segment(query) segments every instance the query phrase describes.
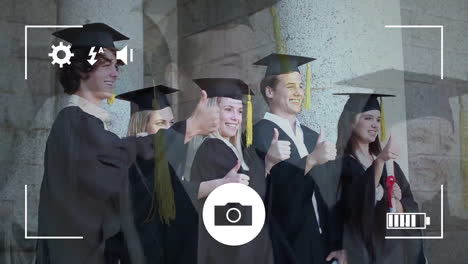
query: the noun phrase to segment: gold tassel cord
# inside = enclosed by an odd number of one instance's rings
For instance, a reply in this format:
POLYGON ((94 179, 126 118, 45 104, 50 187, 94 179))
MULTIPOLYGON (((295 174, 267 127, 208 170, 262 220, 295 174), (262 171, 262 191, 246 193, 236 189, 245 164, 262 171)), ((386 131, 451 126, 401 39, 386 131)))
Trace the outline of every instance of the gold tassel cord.
POLYGON ((385 116, 384 109, 383 100, 384 99, 380 98, 381 117, 381 140, 382 142, 386 140, 386 131, 385 116))
MULTIPOLYGON (((174 193, 168 162, 166 157, 167 149, 166 141, 164 133, 160 132, 153 135, 154 154, 154 164, 155 172, 154 190, 157 203, 159 216, 162 222, 169 226, 171 221, 175 220, 176 214, 176 209, 174 193)), ((154 198, 152 207, 146 220, 146 222, 150 221, 154 217, 155 211, 154 198)), ((153 100, 153 109, 159 109, 159 102, 156 96, 153 100)))
POLYGON ((252 146, 253 138, 253 109, 251 97, 250 92, 250 90, 248 96, 247 101, 247 105, 246 124, 246 145, 248 148, 251 144, 252 146))
POLYGON ((108 98, 107 99, 107 103, 110 105, 114 104, 115 100, 116 94, 112 93, 112 96, 108 98))
POLYGON ((161 221, 167 225, 169 225, 171 221, 175 220, 176 214, 176 210, 174 192, 172 185, 171 178, 169 170, 168 162, 165 158, 165 152, 166 148, 164 139, 162 133, 158 133, 154 135, 154 146, 159 150, 156 150, 155 161, 155 172, 156 176, 155 181, 155 187, 156 195, 158 203, 158 209, 161 221))
POLYGON ((279 17, 276 7, 272 7, 271 6, 270 11, 272 17, 273 27, 273 31, 276 47, 276 51, 279 53, 287 53, 286 46, 282 37, 280 20, 279 17))
POLYGON ((311 105, 311 73, 310 66, 311 65, 307 64, 306 73, 306 84, 305 99, 305 103, 304 108, 306 109, 310 109, 311 105))

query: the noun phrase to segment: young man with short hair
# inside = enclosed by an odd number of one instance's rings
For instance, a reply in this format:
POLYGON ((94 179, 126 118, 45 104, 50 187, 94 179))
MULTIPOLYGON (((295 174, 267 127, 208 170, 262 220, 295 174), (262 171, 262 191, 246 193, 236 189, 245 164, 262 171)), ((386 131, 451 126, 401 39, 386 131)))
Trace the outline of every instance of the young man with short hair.
POLYGON ((120 261, 124 263, 139 263, 141 257, 123 232, 124 225, 120 191, 127 181, 128 169, 138 156, 148 160, 154 156, 154 151, 170 151, 173 146, 187 142, 195 135, 209 133, 217 129, 219 114, 206 106, 206 93, 190 118, 173 126, 173 128, 159 131, 156 135, 162 137, 167 144, 165 150, 153 144, 153 136, 121 138, 107 130, 108 113, 100 107, 102 100, 111 98, 115 83, 119 76, 119 62, 116 58, 114 41, 129 39, 104 23, 85 24, 82 28, 71 28, 58 31, 54 35, 71 43, 73 55, 69 65, 65 64, 60 71, 60 81, 66 93, 70 95, 69 103, 58 115, 52 127, 46 146, 43 178, 40 195, 38 236, 82 236, 82 239, 39 239, 37 247, 37 263, 116 263, 120 261), (98 52, 102 47, 102 53, 97 52, 96 61, 92 66, 88 61, 91 46, 98 52))
MULTIPOLYGON (((261 92, 268 105, 269 109, 262 120, 257 123, 254 127, 253 145, 261 158, 265 160, 265 166, 269 174, 267 178, 269 186, 269 200, 273 221, 278 223, 280 235, 284 235, 295 256, 298 264, 327 263, 333 259, 338 259, 341 263, 345 263, 346 259, 340 245, 340 237, 330 233, 340 228, 330 218, 330 211, 324 199, 316 182, 317 177, 336 178, 333 169, 328 162, 335 159, 336 150, 333 144, 324 140, 323 132, 319 134, 300 123, 297 116, 301 110, 305 92, 298 67, 315 59, 284 54, 271 54, 254 64, 267 66, 266 76, 261 83, 261 92)), ((279 236, 272 231, 271 237, 279 236)))

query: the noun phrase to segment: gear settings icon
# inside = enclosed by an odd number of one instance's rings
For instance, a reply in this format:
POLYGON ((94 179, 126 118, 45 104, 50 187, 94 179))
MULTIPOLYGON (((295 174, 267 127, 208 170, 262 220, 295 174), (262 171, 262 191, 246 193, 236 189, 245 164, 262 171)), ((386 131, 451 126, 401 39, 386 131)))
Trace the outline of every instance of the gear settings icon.
POLYGON ((52 45, 52 52, 47 55, 52 58, 52 64, 59 64, 59 67, 62 68, 64 63, 65 64, 71 64, 70 60, 74 55, 75 54, 71 52, 71 46, 69 45, 67 46, 63 45, 63 42, 60 42, 58 46, 56 46, 52 45), (59 52, 63 52, 64 55, 61 59, 58 55, 59 52))

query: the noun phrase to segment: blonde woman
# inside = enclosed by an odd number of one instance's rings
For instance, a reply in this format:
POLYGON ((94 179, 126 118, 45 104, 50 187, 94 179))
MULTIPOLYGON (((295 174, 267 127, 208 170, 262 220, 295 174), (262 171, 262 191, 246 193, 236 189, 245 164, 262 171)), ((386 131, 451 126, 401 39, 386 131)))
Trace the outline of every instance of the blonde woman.
MULTIPOLYGON (((164 159, 168 165, 169 177, 165 178, 160 176, 160 167, 165 166, 160 163, 155 164, 154 159, 146 160, 138 159, 129 170, 131 205, 139 238, 147 263, 197 263, 198 221, 198 215, 192 201, 205 197, 215 188, 225 182, 232 182, 239 177, 236 172, 228 173, 219 181, 188 181, 183 179, 183 173, 181 169, 185 163, 185 157, 187 144, 177 144, 171 144, 171 150, 166 153, 164 159), (168 208, 168 210, 161 210, 161 208, 168 208)), ((183 123, 177 123, 173 127, 174 117, 171 106, 166 95, 179 91, 162 85, 134 91, 119 95, 117 98, 133 102, 137 107, 137 111, 133 113, 129 123, 128 135, 135 136, 143 136, 156 133, 158 130, 171 128, 176 131, 183 131, 183 123)), ((216 108, 210 107, 214 114, 218 115, 216 108)))
MULTIPOLYGON (((195 153, 192 164, 190 177, 192 181, 222 181, 222 177, 234 166, 239 170, 238 182, 250 186, 263 197, 265 193, 265 168, 248 149, 243 151, 241 141, 241 128, 243 112, 242 96, 247 94, 252 93, 244 82, 236 79, 218 78, 195 79, 195 81, 200 87, 207 92, 209 100, 207 105, 219 108, 220 123, 218 130, 205 137, 195 153)), ((208 264, 213 263, 273 263, 272 245, 267 232, 269 225, 265 223, 265 229, 252 241, 244 245, 233 247, 222 244, 213 239, 208 233, 202 221, 201 214, 205 199, 201 198, 199 202, 199 232, 198 263, 208 264)))

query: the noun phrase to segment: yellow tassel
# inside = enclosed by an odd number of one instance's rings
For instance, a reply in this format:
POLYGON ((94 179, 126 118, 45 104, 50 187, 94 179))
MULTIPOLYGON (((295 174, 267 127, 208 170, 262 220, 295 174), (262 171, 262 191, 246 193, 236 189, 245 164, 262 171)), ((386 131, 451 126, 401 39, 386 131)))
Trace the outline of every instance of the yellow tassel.
POLYGON ((248 95, 247 102, 247 106, 246 125, 246 145, 248 148, 251 144, 252 146, 253 138, 253 109, 251 97, 250 92, 250 90, 248 95))
POLYGON ((273 30, 276 47, 276 51, 279 53, 287 53, 286 46, 282 37, 280 20, 278 14, 276 7, 272 7, 271 6, 270 11, 272 18, 273 26, 273 30))
MULTIPOLYGON (((176 208, 173 187, 167 159, 166 157, 167 149, 166 141, 163 133, 157 133, 153 135, 153 140, 155 155, 154 160, 155 168, 155 172, 154 190, 157 203, 159 216, 162 222, 169 226, 171 221, 175 220, 176 214, 176 208)), ((150 221, 154 217, 155 211, 154 198, 153 203, 148 216, 146 222, 150 221)), ((159 109, 159 102, 156 97, 152 103, 153 109, 159 109)))
POLYGON ((115 101, 116 94, 113 93, 111 97, 107 98, 107 103, 110 105, 112 105, 115 101))
POLYGON ((385 120, 384 107, 382 98, 380 98, 381 117, 381 141, 385 141, 386 139, 386 129, 385 120))
POLYGON ((306 109, 310 109, 311 105, 311 75, 310 66, 311 65, 307 64, 306 76, 306 84, 305 99, 305 103, 304 108, 306 109))
POLYGON ((169 225, 171 221, 175 220, 176 215, 176 211, 174 193, 167 163, 166 161, 165 164, 156 169, 158 172, 157 185, 156 192, 158 203, 159 213, 161 221, 168 225, 169 225), (164 174, 167 172, 168 174, 164 174))

